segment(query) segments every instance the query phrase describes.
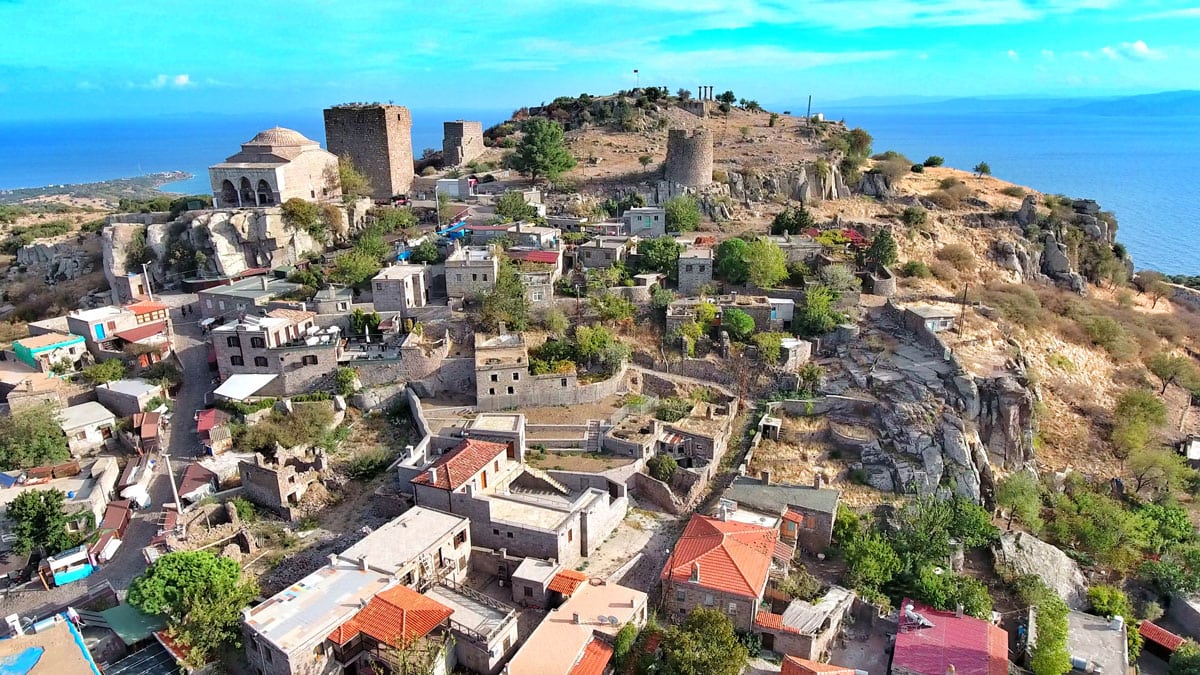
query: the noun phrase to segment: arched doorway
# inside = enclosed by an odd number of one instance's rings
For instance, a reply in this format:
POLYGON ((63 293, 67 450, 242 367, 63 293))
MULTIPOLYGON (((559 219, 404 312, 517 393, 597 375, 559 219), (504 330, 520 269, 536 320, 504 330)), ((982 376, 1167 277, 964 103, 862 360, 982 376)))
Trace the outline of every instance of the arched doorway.
POLYGON ((242 176, 240 183, 241 206, 249 206, 256 205, 256 200, 254 191, 248 178, 242 176))
POLYGON ((230 180, 227 179, 222 182, 220 198, 221 203, 220 206, 225 207, 233 207, 239 205, 238 195, 235 186, 230 180))
POLYGON ((274 204, 273 192, 271 186, 264 180, 259 179, 257 187, 258 205, 269 205, 274 204))

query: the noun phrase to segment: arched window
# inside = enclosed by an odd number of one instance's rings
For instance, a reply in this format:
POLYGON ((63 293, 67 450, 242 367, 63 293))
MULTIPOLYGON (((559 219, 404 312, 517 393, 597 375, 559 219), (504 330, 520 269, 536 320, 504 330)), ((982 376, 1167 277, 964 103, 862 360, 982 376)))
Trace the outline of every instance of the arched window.
POLYGON ((273 192, 271 186, 264 180, 259 179, 257 187, 258 205, 270 205, 274 203, 273 192))
POLYGON ((230 180, 226 179, 222 183, 220 198, 222 207, 233 207, 239 205, 238 194, 234 185, 230 180))
POLYGON ((240 181, 240 186, 241 206, 251 206, 256 205, 256 200, 254 191, 248 178, 242 177, 240 181))

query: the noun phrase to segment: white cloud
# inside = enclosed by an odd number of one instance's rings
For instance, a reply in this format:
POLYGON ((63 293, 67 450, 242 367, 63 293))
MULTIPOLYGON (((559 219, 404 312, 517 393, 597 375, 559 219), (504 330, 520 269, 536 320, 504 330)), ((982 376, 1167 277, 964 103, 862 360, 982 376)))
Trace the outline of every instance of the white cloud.
POLYGON ((195 84, 187 73, 174 75, 160 74, 150 80, 144 87, 151 89, 180 89, 189 87, 195 84))
POLYGON ((1191 7, 1152 13, 1137 17, 1135 20, 1140 21, 1150 20, 1175 19, 1200 18, 1200 7, 1191 7))
POLYGON ((1014 50, 1010 49, 1007 53, 1008 58, 1013 61, 1020 61, 1020 56, 1018 52, 1014 50))
MULTIPOLYGON (((1161 60, 1168 57, 1164 51, 1150 48, 1144 40, 1137 40, 1133 42, 1123 42, 1116 46, 1105 46, 1099 50, 1099 55, 1114 61, 1126 60, 1139 61, 1161 60)), ((1093 53, 1085 51, 1080 54, 1087 59, 1093 58, 1093 53)))

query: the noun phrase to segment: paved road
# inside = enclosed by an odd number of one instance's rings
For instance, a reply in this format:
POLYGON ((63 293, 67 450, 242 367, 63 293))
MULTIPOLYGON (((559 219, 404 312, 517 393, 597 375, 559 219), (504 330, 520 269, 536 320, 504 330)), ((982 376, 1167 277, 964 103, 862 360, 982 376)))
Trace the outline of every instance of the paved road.
MULTIPOLYGON (((15 589, 0 598, 5 614, 18 613, 24 616, 43 616, 102 586, 107 581, 123 596, 131 581, 146 568, 142 551, 157 534, 162 505, 173 501, 172 491, 164 470, 153 477, 150 487, 151 507, 135 513, 121 546, 114 558, 89 578, 58 588, 44 590, 41 582, 35 579, 21 589, 15 589)), ((213 387, 207 364, 207 343, 203 339, 198 325, 199 313, 183 317, 178 309, 182 304, 195 302, 195 295, 169 294, 157 299, 172 307, 171 315, 175 328, 175 347, 183 365, 183 383, 176 397, 167 442, 177 478, 190 461, 198 456, 202 449, 194 430, 193 418, 197 410, 205 407, 205 397, 213 387)))

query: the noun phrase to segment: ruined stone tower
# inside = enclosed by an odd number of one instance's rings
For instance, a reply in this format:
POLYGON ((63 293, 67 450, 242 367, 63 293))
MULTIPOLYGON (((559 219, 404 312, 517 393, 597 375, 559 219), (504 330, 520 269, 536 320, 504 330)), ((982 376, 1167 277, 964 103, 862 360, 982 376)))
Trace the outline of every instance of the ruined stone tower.
POLYGON ((668 182, 696 188, 707 186, 712 182, 713 160, 713 137, 707 129, 698 129, 691 131, 683 129, 670 129, 668 133, 667 151, 665 165, 665 178, 668 182))
POLYGON ((411 136, 411 117, 408 109, 401 106, 372 103, 351 103, 332 107, 324 110, 327 150, 340 157, 348 155, 356 167, 369 178, 372 188, 372 197, 378 200, 386 200, 396 195, 407 194, 411 188, 414 175, 414 167, 411 136))
POLYGON ((444 122, 443 157, 443 165, 448 166, 456 166, 467 163, 482 153, 485 149, 481 121, 472 121, 457 120, 444 122))

